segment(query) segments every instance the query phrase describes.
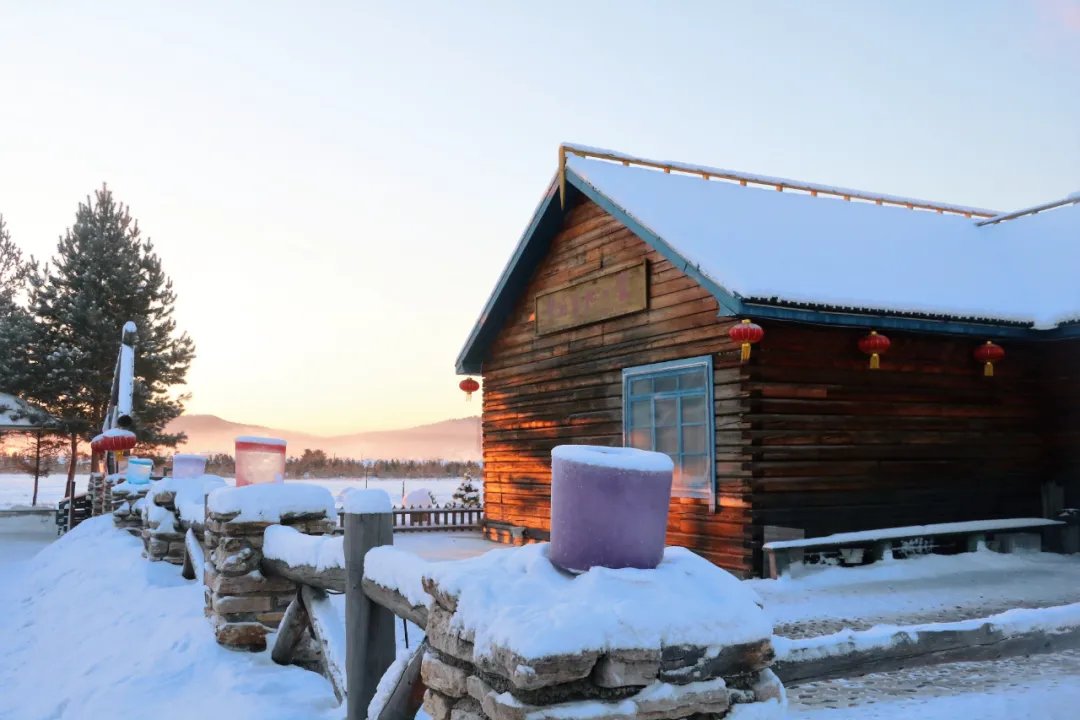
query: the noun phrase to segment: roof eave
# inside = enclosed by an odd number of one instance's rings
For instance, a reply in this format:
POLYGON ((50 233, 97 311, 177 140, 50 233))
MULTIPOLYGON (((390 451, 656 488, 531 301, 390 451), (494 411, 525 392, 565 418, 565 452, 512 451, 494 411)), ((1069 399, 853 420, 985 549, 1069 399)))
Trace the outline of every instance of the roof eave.
MULTIPOLYGON (((856 310, 802 308, 749 300, 718 284, 661 237, 572 169, 566 166, 565 175, 567 188, 566 207, 574 193, 580 193, 619 221, 676 267, 709 291, 718 302, 720 316, 749 316, 757 318, 853 327, 864 327, 1009 339, 1064 339, 1080 337, 1080 324, 1062 325, 1049 329, 1042 329, 1011 321, 987 319, 984 323, 962 318, 913 317, 874 309, 856 310)), ((482 374, 484 358, 490 345, 528 281, 551 240, 560 229, 565 210, 559 194, 559 175, 552 180, 500 276, 493 291, 456 360, 456 373, 461 374, 482 374)))
POLYGON ((851 311, 812 309, 743 301, 743 314, 758 319, 769 319, 813 324, 917 332, 1009 339, 1030 338, 1038 331, 1027 325, 1010 322, 995 323, 991 320, 980 322, 949 317, 933 318, 910 317, 878 310, 851 311))
POLYGON ((536 253, 537 242, 551 239, 555 233, 551 231, 553 225, 560 225, 564 210, 559 200, 557 178, 552 180, 502 272, 480 315, 472 329, 456 360, 456 373, 460 375, 482 374, 483 360, 490 341, 486 336, 493 335, 501 325, 509 311, 508 305, 517 297, 506 300, 506 292, 520 283, 524 284, 532 276, 532 268, 521 267, 524 259, 536 253))

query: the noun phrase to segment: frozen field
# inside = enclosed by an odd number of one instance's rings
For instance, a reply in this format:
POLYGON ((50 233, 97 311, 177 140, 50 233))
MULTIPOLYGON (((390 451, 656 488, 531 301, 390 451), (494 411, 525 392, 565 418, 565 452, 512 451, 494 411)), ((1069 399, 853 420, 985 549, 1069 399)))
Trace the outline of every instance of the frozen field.
MULTIPOLYGON (((450 501, 454 491, 460 483, 460 478, 386 479, 343 478, 339 479, 288 480, 289 483, 307 483, 327 487, 336 498, 345 488, 362 487, 380 488, 387 491, 395 502, 399 504, 404 492, 425 488, 434 493, 437 503, 442 504, 450 501)), ((33 478, 26 475, 0 474, 0 509, 30 505, 33 488, 33 478)), ((52 507, 63 497, 67 476, 51 475, 40 481, 38 500, 37 504, 52 507)), ((76 475, 77 492, 85 491, 89 475, 76 475)))

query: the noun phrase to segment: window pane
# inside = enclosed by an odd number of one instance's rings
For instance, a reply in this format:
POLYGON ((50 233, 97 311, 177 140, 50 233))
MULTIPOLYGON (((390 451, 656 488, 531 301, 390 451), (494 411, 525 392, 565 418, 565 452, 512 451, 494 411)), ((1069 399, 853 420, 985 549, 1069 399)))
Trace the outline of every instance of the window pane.
POLYGON ((632 402, 631 411, 631 424, 632 428, 648 428, 652 426, 652 414, 651 401, 647 399, 632 402))
POLYGON ((679 445, 678 428, 674 427, 668 428, 656 428, 656 451, 673 455, 679 454, 679 445))
POLYGON ((656 398, 655 403, 655 414, 654 423, 657 427, 666 426, 676 426, 678 421, 677 408, 678 401, 677 398, 656 398))
POLYGON ((707 464, 705 456, 686 456, 676 468, 673 484, 673 495, 688 497, 710 497, 711 481, 705 476, 707 464))
POLYGON ((700 481, 704 481, 707 470, 707 457, 704 455, 685 455, 681 463, 683 475, 689 478, 694 478, 700 481))
POLYGON ((654 378, 654 392, 658 393, 663 392, 672 392, 677 390, 678 384, 677 376, 673 375, 667 375, 654 378))
POLYGON ((683 426, 683 446, 682 451, 685 453, 706 453, 706 425, 683 426))
POLYGON ((642 379, 636 379, 631 382, 630 393, 635 396, 652 394, 652 382, 651 378, 644 378, 642 379))
POLYGON ((630 432, 629 437, 629 446, 634 448, 646 450, 652 450, 652 430, 647 428, 645 429, 635 429, 630 432))
POLYGON ((704 387, 706 373, 704 369, 700 369, 678 375, 680 389, 691 389, 704 387))
POLYGON ((696 395, 684 396, 682 399, 682 410, 681 415, 683 423, 699 423, 703 424, 706 422, 705 405, 705 400, 704 396, 696 395))
POLYGON ((715 482, 710 469, 715 448, 715 438, 708 433, 714 409, 712 404, 713 382, 710 357, 700 357, 654 366, 645 366, 624 369, 625 441, 627 446, 661 452, 671 457, 675 464, 672 492, 674 496, 711 499, 715 482))

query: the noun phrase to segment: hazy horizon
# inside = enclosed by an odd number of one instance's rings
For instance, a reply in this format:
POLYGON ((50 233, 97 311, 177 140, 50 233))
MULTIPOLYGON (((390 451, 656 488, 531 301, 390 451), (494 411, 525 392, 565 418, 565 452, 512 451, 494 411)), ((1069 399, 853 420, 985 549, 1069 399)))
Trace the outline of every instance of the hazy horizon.
POLYGON ((262 427, 270 429, 287 430, 299 434, 315 437, 329 439, 354 435, 392 431, 412 430, 454 422, 467 421, 478 421, 481 417, 477 414, 454 417, 449 417, 413 425, 378 428, 362 430, 348 430, 344 432, 327 434, 311 432, 288 427, 268 425, 260 422, 251 422, 223 417, 217 413, 185 412, 172 422, 183 418, 210 418, 234 425, 249 427, 262 427))
POLYGON ((106 181, 152 239, 177 292, 176 322, 197 343, 187 411, 324 435, 410 427, 479 412, 479 397, 466 405, 453 362, 556 168, 556 146, 568 140, 637 154, 1009 211, 1080 191, 1080 4, 1074 0, 883 3, 554 2, 541 5, 331 2, 308 5, 283 2, 91 3, 60 2, 7 4, 0 33, 5 110, 0 115, 0 209, 17 244, 40 259, 49 259, 81 200, 106 181))

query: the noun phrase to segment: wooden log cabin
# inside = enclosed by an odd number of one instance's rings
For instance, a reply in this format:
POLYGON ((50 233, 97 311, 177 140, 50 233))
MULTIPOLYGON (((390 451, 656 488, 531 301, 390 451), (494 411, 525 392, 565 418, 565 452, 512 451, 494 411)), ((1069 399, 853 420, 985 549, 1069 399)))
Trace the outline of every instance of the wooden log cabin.
POLYGON ((575 146, 562 146, 556 173, 457 360, 458 374, 482 375, 484 484, 488 537, 508 541, 546 538, 549 527, 550 451, 557 444, 629 445, 669 453, 676 463, 668 542, 690 548, 739 575, 761 574, 763 542, 775 538, 951 521, 1043 515, 1080 503, 1080 282, 1080 195, 1015 214, 922 201, 696 166, 657 162, 575 146), (729 331, 745 319, 765 330, 746 361, 729 331), (875 370, 859 342, 873 331, 891 340, 875 370), (989 341, 1004 352, 989 377, 977 351, 989 341))

